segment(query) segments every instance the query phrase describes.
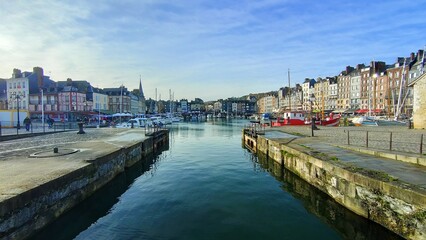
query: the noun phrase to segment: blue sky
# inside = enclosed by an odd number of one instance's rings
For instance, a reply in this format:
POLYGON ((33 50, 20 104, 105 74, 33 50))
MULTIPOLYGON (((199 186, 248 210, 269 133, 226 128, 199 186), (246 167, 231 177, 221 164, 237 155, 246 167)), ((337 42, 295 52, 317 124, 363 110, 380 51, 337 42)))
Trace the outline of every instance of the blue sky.
POLYGON ((307 77, 312 78, 338 75, 346 66, 378 60, 394 63, 397 57, 407 56, 426 45, 426 18, 424 14, 426 1, 389 0, 385 1, 337 1, 266 0, 262 1, 186 0, 57 1, 50 0, 34 1, 14 1, 0 0, 0 78, 9 78, 14 67, 28 72, 35 66, 41 66, 56 82, 64 79, 87 80, 97 87, 117 87, 123 84, 130 89, 138 88, 140 74, 146 97, 155 98, 155 87, 162 99, 169 99, 169 88, 174 92, 175 99, 200 97, 204 100, 212 100, 274 90, 288 85, 287 72, 290 68, 292 85, 300 83, 307 77))

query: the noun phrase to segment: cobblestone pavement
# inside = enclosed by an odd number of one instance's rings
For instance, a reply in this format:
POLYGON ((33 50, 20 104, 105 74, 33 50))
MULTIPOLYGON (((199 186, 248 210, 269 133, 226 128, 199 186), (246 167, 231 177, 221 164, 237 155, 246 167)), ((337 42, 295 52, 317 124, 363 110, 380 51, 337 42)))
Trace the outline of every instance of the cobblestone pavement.
MULTIPOLYGON (((386 150, 392 149, 394 151, 406 152, 420 154, 420 148, 422 137, 426 137, 426 130, 412 129, 408 129, 407 127, 399 126, 388 126, 366 127, 326 127, 318 126, 319 130, 314 130, 314 136, 329 143, 340 145, 348 145, 348 131, 349 133, 349 145, 364 147, 367 145, 367 131, 368 133, 368 147, 386 150), (392 146, 390 143, 392 138, 392 146)), ((283 127, 279 127, 267 128, 267 130, 277 130, 296 135, 311 136, 311 128, 307 126, 285 126, 283 127)), ((426 139, 423 139, 423 154, 426 154, 426 139)))

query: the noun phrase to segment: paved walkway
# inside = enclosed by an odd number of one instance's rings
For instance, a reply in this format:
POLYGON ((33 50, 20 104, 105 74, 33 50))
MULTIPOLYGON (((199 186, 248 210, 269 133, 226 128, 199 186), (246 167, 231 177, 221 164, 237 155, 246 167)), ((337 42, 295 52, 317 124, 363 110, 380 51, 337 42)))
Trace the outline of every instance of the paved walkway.
MULTIPOLYGON (((332 127, 323 127, 320 131, 315 131, 316 137, 301 137, 300 135, 311 135, 310 129, 305 127, 284 127, 282 128, 273 128, 267 130, 265 137, 271 139, 297 139, 297 141, 292 141, 292 144, 297 144, 300 146, 304 146, 314 151, 326 154, 330 157, 336 157, 336 160, 345 162, 356 167, 371 170, 382 172, 401 181, 414 185, 426 191, 426 166, 422 166, 417 164, 408 163, 383 157, 379 157, 372 155, 342 148, 338 145, 345 145, 346 141, 344 141, 335 133, 342 132, 345 130, 358 131, 361 129, 348 129, 332 127)), ((398 131, 399 135, 405 133, 407 139, 413 136, 414 131, 400 128, 396 129, 392 128, 393 131, 398 131)), ((394 151, 393 153, 400 155, 408 155, 412 156, 417 154, 394 151)), ((385 132, 389 129, 376 129, 385 132)), ((415 133, 420 135, 423 130, 415 133)), ((416 155, 420 157, 426 157, 418 154, 416 155)))
POLYGON ((77 131, 58 133, 27 138, 7 141, 0 143, 0 202, 14 196, 48 182, 53 179, 57 178, 90 164, 89 161, 116 151, 123 147, 131 145, 146 138, 144 130, 136 129, 126 129, 102 128, 100 129, 85 129, 86 134, 77 134, 77 131), (57 156, 45 158, 28 158, 32 154, 42 152, 53 152, 53 147, 58 147, 60 153, 64 149, 78 149, 79 151, 69 155, 57 156))

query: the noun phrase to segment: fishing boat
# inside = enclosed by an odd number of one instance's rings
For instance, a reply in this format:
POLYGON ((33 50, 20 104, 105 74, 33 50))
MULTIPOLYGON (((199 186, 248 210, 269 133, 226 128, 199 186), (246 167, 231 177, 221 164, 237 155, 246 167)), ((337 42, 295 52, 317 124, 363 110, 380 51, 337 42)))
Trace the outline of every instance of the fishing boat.
MULTIPOLYGON (((287 112, 283 114, 283 117, 277 117, 277 120, 271 123, 272 127, 285 126, 294 126, 311 125, 312 123, 310 118, 305 112, 297 111, 295 112, 287 112)), ((319 120, 315 120, 315 125, 326 126, 338 126, 340 121, 340 115, 330 114, 329 116, 323 119, 319 120)))

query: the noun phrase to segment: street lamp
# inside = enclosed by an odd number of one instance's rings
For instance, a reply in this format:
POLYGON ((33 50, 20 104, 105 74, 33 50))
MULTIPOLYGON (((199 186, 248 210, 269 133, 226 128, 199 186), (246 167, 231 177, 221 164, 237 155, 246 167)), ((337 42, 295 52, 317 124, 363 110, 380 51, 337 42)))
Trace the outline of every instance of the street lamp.
POLYGON ((310 99, 310 106, 311 110, 310 108, 311 114, 311 136, 314 137, 314 130, 318 130, 317 129, 315 125, 315 120, 313 116, 313 102, 315 101, 315 97, 314 94, 311 94, 310 99))
POLYGON ((20 119, 19 110, 20 106, 19 108, 20 99, 24 97, 25 97, 25 95, 14 92, 13 92, 10 97, 10 101, 16 100, 17 104, 17 132, 20 128, 20 119))

